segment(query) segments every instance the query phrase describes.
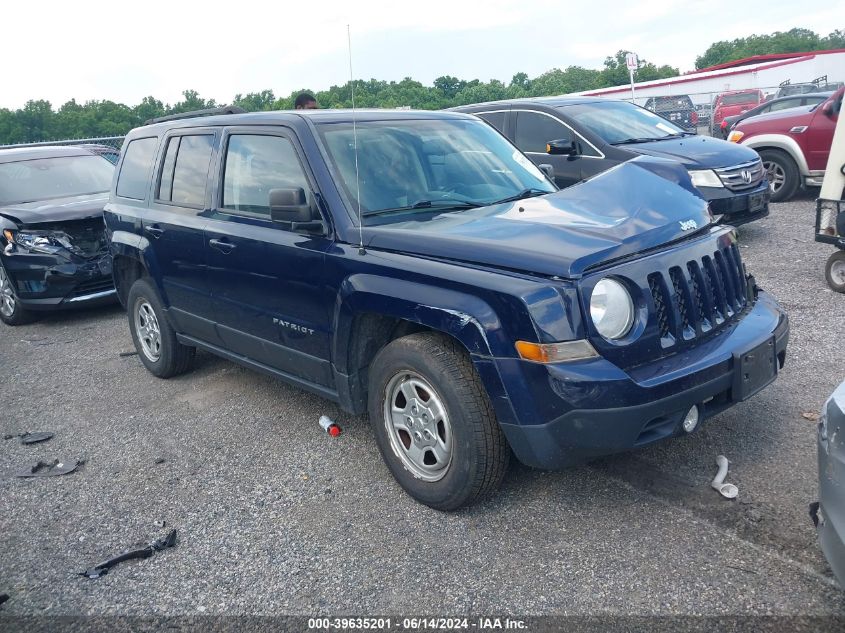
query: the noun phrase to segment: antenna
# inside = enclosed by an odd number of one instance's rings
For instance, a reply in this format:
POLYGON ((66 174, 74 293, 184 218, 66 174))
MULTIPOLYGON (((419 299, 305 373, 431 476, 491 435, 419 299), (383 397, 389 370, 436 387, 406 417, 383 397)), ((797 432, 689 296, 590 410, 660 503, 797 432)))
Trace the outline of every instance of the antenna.
POLYGON ((350 24, 347 24, 348 49, 350 80, 350 84, 352 107, 353 135, 356 183, 356 189, 357 211, 359 227, 359 255, 364 255, 365 251, 363 243, 362 216, 361 210, 359 170, 358 157, 357 134, 356 113, 354 97, 354 86, 352 64, 352 54, 350 24))

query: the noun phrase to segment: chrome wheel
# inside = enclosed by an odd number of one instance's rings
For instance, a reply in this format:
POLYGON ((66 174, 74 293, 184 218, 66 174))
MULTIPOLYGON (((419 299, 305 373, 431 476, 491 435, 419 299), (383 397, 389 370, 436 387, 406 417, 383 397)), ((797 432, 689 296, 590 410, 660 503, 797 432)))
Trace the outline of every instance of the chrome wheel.
POLYGON ((11 282, 4 269, 1 265, 0 268, 0 313, 7 317, 12 317, 15 311, 16 304, 16 300, 12 290, 11 282))
POLYGON ((392 449, 403 464, 414 476, 428 482, 438 481, 446 475, 452 459, 452 430, 445 407, 433 387, 420 375, 410 371, 404 371, 395 375, 388 383, 385 391, 384 422, 392 449))
POLYGON ((781 165, 773 161, 766 161, 762 164, 766 171, 770 189, 773 194, 779 191, 783 186, 786 180, 786 175, 785 171, 781 165))
POLYGON ((830 278, 836 285, 845 286, 845 261, 841 260, 835 260, 830 267, 830 278))
POLYGON ((153 308, 147 300, 143 298, 139 298, 136 302, 134 314, 135 329, 144 354, 149 360, 154 362, 158 360, 161 354, 161 334, 159 324, 153 308))

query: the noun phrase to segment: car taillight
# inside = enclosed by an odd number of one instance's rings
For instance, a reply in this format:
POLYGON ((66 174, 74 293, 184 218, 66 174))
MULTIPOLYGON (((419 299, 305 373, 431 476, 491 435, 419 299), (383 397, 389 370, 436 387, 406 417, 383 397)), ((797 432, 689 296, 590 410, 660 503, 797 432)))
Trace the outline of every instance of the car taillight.
POLYGON ((721 125, 721 129, 725 129, 727 126, 727 122, 726 120, 722 120, 721 125))

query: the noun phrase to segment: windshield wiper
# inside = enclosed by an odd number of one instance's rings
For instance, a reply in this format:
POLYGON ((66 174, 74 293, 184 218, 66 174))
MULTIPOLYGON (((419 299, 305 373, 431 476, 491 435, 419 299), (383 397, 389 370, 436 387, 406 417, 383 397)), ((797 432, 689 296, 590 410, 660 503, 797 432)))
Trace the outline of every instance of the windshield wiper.
POLYGON ((550 193, 555 193, 552 191, 548 191, 536 188, 527 188, 514 195, 489 203, 491 205, 500 204, 520 200, 526 198, 549 194, 550 193))
POLYGON ((691 132, 684 132, 670 134, 660 137, 641 137, 624 139, 624 140, 612 143, 610 144, 615 146, 618 145, 642 143, 666 140, 666 139, 677 138, 695 134, 691 132))
POLYGON ((620 141, 612 143, 613 146, 619 145, 630 144, 643 143, 657 141, 662 140, 670 137, 667 136, 663 137, 648 137, 630 138, 620 141))
POLYGON ((385 215, 418 209, 457 210, 476 208, 482 205, 467 201, 442 201, 420 200, 411 205, 376 210, 364 212, 362 215, 368 217, 381 215, 385 215))

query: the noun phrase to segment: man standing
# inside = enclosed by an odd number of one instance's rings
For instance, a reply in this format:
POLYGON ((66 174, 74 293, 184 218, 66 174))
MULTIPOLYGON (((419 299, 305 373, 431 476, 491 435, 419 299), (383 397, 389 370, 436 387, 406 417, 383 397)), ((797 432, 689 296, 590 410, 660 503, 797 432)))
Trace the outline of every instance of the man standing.
POLYGON ((295 109, 318 109, 319 107, 317 102, 314 96, 308 93, 303 92, 296 97, 295 102, 295 109))

